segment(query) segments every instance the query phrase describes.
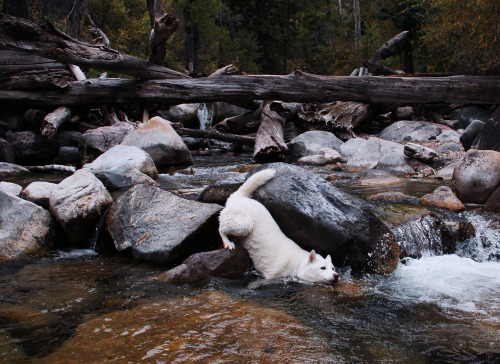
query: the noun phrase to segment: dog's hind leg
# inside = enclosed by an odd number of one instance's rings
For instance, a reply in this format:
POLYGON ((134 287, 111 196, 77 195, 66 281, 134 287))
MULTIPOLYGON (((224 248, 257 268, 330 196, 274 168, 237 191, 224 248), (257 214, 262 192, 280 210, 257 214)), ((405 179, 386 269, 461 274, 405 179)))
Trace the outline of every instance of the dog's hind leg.
POLYGON ((223 242, 224 248, 231 250, 233 250, 235 247, 234 243, 229 240, 228 236, 243 237, 249 235, 252 231, 254 226, 254 222, 251 216, 243 211, 231 209, 224 209, 221 213, 219 217, 219 233, 221 237, 223 242))

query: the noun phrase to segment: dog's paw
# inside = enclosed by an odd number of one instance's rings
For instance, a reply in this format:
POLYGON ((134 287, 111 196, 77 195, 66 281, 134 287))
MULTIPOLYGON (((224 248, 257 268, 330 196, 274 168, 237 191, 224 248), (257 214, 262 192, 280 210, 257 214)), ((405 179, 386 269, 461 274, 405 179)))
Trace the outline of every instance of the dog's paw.
POLYGON ((224 248, 230 250, 234 250, 235 248, 235 244, 232 242, 226 242, 228 243, 224 243, 224 248))

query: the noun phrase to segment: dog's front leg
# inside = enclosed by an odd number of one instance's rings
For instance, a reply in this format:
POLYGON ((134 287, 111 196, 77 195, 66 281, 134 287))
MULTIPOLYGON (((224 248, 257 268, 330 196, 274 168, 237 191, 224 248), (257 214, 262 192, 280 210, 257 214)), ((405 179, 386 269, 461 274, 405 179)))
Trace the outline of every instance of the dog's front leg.
POLYGON ((219 233, 222 239, 224 248, 230 250, 234 250, 235 248, 235 244, 229 240, 229 239, 226 234, 221 231, 221 229, 219 229, 219 233))

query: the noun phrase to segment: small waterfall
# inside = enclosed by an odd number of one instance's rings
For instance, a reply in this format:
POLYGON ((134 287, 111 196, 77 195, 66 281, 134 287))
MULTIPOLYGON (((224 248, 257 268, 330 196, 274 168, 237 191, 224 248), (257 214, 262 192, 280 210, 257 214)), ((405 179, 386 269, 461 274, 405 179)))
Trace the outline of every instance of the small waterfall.
POLYGON ((105 224, 107 215, 109 210, 109 208, 102 213, 96 225, 95 230, 94 232, 89 240, 89 249, 93 251, 99 252, 100 248, 98 245, 103 235, 103 228, 105 224))
POLYGON ((496 260, 500 260, 500 222, 498 219, 498 215, 492 214, 481 215, 473 212, 467 212, 463 214, 466 217, 467 221, 471 223, 475 230, 475 235, 468 239, 462 241, 458 241, 456 252, 458 256, 469 257, 480 262, 496 260))

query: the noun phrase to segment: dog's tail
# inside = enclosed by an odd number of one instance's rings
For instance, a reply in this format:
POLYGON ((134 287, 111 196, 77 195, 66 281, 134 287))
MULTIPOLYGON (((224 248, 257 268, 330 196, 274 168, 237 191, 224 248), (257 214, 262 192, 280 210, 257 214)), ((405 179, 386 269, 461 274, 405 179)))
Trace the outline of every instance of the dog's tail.
POLYGON ((244 183, 235 193, 242 195, 246 197, 251 197, 254 191, 258 188, 266 183, 273 178, 276 174, 276 170, 272 169, 265 169, 254 174, 249 177, 244 183))

